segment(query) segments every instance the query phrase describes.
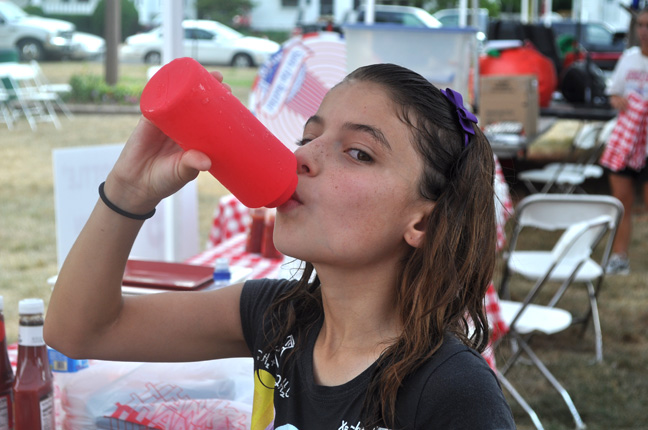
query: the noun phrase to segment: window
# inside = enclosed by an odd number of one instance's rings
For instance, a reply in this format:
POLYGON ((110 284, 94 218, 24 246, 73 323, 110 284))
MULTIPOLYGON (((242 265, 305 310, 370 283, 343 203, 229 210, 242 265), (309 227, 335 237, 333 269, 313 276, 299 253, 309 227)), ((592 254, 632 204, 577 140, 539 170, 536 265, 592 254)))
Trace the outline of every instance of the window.
POLYGON ((596 25, 588 25, 586 31, 586 39, 588 43, 606 45, 613 45, 613 34, 606 29, 602 26, 596 25))
POLYGON ((214 39, 215 35, 207 31, 201 29, 193 28, 186 28, 185 31, 185 39, 206 40, 210 40, 214 39))

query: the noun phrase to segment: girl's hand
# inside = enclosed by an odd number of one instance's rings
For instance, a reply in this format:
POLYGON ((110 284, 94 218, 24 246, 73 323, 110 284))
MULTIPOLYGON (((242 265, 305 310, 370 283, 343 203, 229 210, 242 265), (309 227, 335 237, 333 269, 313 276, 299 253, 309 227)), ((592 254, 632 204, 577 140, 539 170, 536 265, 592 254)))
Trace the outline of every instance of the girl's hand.
POLYGON ((628 107, 628 101, 625 97, 616 95, 611 95, 609 99, 610 103, 612 107, 619 111, 625 111, 628 107))
MULTIPOLYGON (((117 206, 126 211, 137 214, 143 214, 149 212, 164 198, 176 192, 190 181, 196 178, 199 172, 208 170, 211 166, 211 161, 205 154, 195 150, 185 151, 146 118, 142 117, 127 142, 114 167, 108 176, 105 186, 105 192, 109 200, 117 206)), ((222 83, 223 78, 222 74, 214 71, 212 75, 222 83)))

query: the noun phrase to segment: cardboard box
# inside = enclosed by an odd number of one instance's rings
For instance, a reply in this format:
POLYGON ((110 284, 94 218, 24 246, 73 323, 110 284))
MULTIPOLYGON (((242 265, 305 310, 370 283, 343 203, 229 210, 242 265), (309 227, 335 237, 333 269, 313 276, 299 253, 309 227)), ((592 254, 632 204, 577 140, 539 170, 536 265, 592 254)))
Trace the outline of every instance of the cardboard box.
POLYGON ((533 75, 488 75, 480 78, 480 91, 478 117, 481 127, 497 122, 506 121, 515 121, 523 124, 523 133, 530 137, 536 135, 539 113, 538 88, 537 76, 533 75))

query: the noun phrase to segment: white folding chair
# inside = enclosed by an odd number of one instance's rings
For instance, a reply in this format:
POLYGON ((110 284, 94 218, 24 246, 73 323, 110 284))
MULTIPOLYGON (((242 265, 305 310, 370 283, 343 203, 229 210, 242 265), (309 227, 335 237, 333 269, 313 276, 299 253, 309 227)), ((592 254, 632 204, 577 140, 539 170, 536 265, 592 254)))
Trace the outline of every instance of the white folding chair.
POLYGON ((34 79, 34 72, 29 65, 17 64, 10 64, 0 65, 0 82, 1 87, 8 97, 8 105, 11 110, 13 117, 24 116, 27 120, 32 130, 37 129, 37 122, 42 121, 51 122, 59 129, 61 125, 53 105, 56 101, 57 95, 53 93, 48 92, 38 89, 34 79))
POLYGON ((70 93, 72 89, 71 85, 66 83, 50 83, 39 64, 37 61, 33 60, 29 63, 34 72, 34 81, 39 92, 49 93, 53 95, 54 101, 61 111, 65 114, 67 118, 72 119, 74 116, 63 100, 61 96, 70 93))
POLYGON ((7 126, 9 130, 13 130, 13 123, 15 120, 14 116, 9 104, 10 99, 9 95, 0 81, 0 114, 2 114, 3 121, 7 126))
POLYGON ((611 122, 605 123, 601 122, 584 124, 579 130, 572 142, 568 161, 551 163, 540 169, 532 169, 520 172, 517 176, 525 185, 531 193, 545 193, 555 190, 564 193, 571 193, 577 190, 583 192, 581 185, 588 179, 601 177, 603 173, 602 167, 595 164, 607 140, 606 133, 611 122), (544 184, 539 191, 534 184, 544 184))
POLYGON ((508 337, 512 342, 512 354, 499 370, 504 376, 518 360, 522 353, 526 355, 547 380, 559 393, 568 407, 578 429, 586 428, 569 394, 530 347, 529 341, 535 333, 554 334, 564 331, 572 325, 573 319, 569 311, 555 307, 555 303, 543 305, 537 303, 538 296, 547 285, 547 281, 557 274, 561 277, 566 276, 570 282, 589 264, 591 254, 601 240, 616 223, 612 216, 607 214, 571 224, 562 235, 552 250, 545 254, 524 254, 535 262, 537 278, 535 284, 527 294, 523 301, 502 300, 500 304, 502 317, 509 326, 508 337))
MULTIPOLYGON (((619 200, 614 197, 603 195, 537 194, 522 199, 516 208, 515 224, 508 251, 504 253, 504 264, 500 288, 500 296, 505 299, 510 299, 509 282, 512 274, 518 274, 540 285, 549 282, 560 282, 561 285, 547 304, 551 307, 555 306, 563 296, 569 286, 574 283, 582 283, 586 285, 589 301, 588 312, 581 318, 575 319, 573 323, 583 323, 585 328, 591 316, 594 326, 596 349, 596 361, 601 362, 603 358, 601 326, 598 312, 597 297, 605 275, 605 270, 618 224, 623 213, 623 207, 619 200), (610 221, 606 239, 601 245, 596 260, 592 255, 593 248, 587 240, 576 242, 567 255, 556 261, 556 253, 572 227, 580 223, 594 220, 601 216, 607 216, 610 221), (566 231, 552 250, 532 249, 517 249, 520 235, 527 227, 547 231, 566 231)), ((594 245, 599 245, 601 238, 594 245)))

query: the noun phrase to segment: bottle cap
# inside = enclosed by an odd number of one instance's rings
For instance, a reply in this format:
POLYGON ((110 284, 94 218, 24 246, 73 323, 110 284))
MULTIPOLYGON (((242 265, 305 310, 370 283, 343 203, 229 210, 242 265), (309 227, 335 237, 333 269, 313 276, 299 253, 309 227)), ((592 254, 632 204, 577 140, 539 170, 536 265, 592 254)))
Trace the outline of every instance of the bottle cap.
POLYGON ((42 314, 44 311, 44 303, 42 299, 34 298, 30 298, 26 299, 19 300, 19 314, 24 315, 42 314))
POLYGON ((231 275, 229 267, 229 260, 226 258, 217 258, 213 275, 213 281, 228 281, 231 279, 231 275))

